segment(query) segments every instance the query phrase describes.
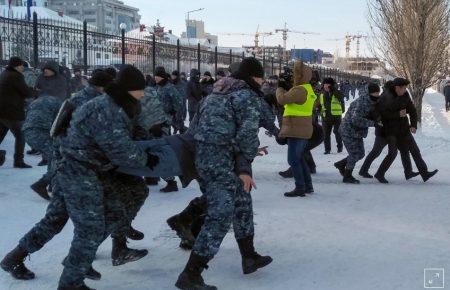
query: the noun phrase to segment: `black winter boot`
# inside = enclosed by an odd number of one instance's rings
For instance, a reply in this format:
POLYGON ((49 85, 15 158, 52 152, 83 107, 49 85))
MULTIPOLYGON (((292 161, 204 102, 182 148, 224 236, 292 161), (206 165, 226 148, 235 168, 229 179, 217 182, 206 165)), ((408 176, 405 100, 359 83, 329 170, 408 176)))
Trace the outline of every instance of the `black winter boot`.
POLYGON ((344 177, 343 179, 343 183, 352 184, 359 184, 360 182, 360 181, 354 178, 352 174, 353 172, 353 170, 351 169, 345 169, 344 177))
POLYGON ((193 222, 198 220, 202 216, 206 213, 207 209, 206 198, 202 197, 197 197, 190 201, 188 205, 183 211, 178 214, 171 217, 167 221, 169 227, 176 232, 178 236, 181 240, 180 247, 184 249, 192 249, 195 242, 195 235, 192 231, 193 227, 193 222))
POLYGON ((6 159, 6 151, 4 150, 0 150, 0 165, 1 167, 4 163, 6 159))
POLYGON ((293 172, 291 167, 290 167, 285 171, 283 171, 279 172, 279 175, 284 178, 292 178, 294 177, 293 172))
POLYGON ((161 189, 160 188, 160 192, 164 192, 166 193, 173 192, 177 192, 178 190, 177 182, 174 180, 170 180, 172 181, 168 181, 166 187, 165 187, 161 189))
POLYGON ((14 168, 26 169, 31 168, 33 167, 27 164, 22 160, 16 160, 18 161, 14 161, 14 168))
POLYGON ((140 240, 144 239, 145 236, 144 233, 141 232, 135 229, 130 225, 130 227, 127 233, 127 237, 132 240, 140 240))
POLYGON ((4 258, 0 263, 0 267, 5 271, 10 273, 14 278, 21 280, 30 280, 35 278, 35 274, 28 269, 26 267, 24 263, 25 258, 29 253, 18 246, 7 254, 4 258))
POLYGON ((343 176, 345 176, 345 169, 347 162, 347 158, 343 159, 335 163, 334 162, 334 166, 338 169, 339 173, 343 176))
POLYGON ((92 280, 100 280, 101 278, 101 274, 97 271, 91 266, 91 267, 87 272, 85 275, 85 278, 92 280))
POLYGON ((113 241, 111 257, 113 266, 117 266, 136 261, 144 257, 148 254, 148 250, 144 249, 143 250, 129 249, 127 245, 126 237, 117 237, 112 239, 113 241))
POLYGON ((387 184, 389 183, 387 179, 386 180, 385 176, 377 172, 374 176, 379 182, 383 184, 387 184))
POLYGON ((38 195, 47 200, 50 200, 50 197, 47 190, 48 184, 45 180, 41 178, 41 179, 36 182, 30 186, 33 191, 35 191, 38 195))
POLYGON ((244 274, 248 274, 253 273, 257 271, 257 269, 262 268, 270 264, 274 260, 269 256, 262 256, 257 253, 254 248, 254 237, 253 235, 243 239, 237 240, 242 259, 242 268, 244 274))
POLYGON ((431 172, 428 171, 423 174, 421 174, 423 181, 426 182, 432 177, 438 173, 438 170, 437 169, 431 172))
POLYGON ((205 268, 207 268, 208 259, 200 256, 192 252, 185 268, 179 276, 177 281, 175 285, 178 289, 185 290, 217 290, 217 287, 208 285, 205 284, 201 274, 205 268))
POLYGON ((362 171, 360 169, 359 174, 360 176, 364 178, 372 179, 374 177, 370 174, 368 173, 370 172, 362 171))
POLYGON ((47 166, 48 165, 48 161, 43 158, 37 165, 40 166, 47 166))
POLYGON ((83 283, 82 285, 76 286, 71 286, 73 285, 67 286, 58 286, 58 290, 96 290, 87 286, 83 283))
POLYGON ((284 196, 287 197, 304 197, 306 196, 305 191, 304 189, 297 188, 292 191, 284 193, 284 196))
POLYGON ((146 177, 145 180, 146 184, 150 186, 154 186, 158 185, 159 181, 159 178, 150 177, 146 177))
POLYGON ((405 173, 405 179, 408 180, 409 180, 420 175, 420 173, 418 172, 408 172, 410 173, 405 173))

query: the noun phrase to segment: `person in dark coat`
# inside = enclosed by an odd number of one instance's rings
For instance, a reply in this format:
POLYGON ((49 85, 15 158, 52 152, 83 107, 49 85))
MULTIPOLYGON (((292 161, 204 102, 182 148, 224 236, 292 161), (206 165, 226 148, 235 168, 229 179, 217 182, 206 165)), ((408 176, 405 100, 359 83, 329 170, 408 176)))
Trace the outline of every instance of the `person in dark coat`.
MULTIPOLYGON (((25 99, 31 97, 32 90, 26 84, 23 73, 24 69, 24 64, 23 60, 17 57, 12 57, 9 61, 9 63, 5 70, 0 74, 0 144, 2 143, 8 131, 11 131, 15 138, 14 168, 32 168, 24 162, 24 153, 25 141, 21 130, 25 116, 25 99)), ((5 162, 5 151, 0 149, 0 166, 5 162)))
POLYGON ((447 112, 450 111, 450 79, 448 82, 447 80, 446 86, 444 88, 445 103, 445 107, 447 112))
POLYGON ((202 98, 202 89, 200 83, 200 72, 196 69, 192 69, 190 73, 190 78, 188 82, 187 89, 188 108, 189 116, 189 121, 191 121, 198 110, 199 103, 202 98))
POLYGON ((63 100, 68 99, 68 82, 65 76, 60 73, 59 67, 57 63, 53 61, 48 61, 44 66, 42 70, 42 74, 38 78, 36 85, 36 89, 38 93, 38 96, 52 96, 57 97, 63 100))
MULTIPOLYGON (((423 180, 425 182, 435 175, 439 170, 435 170, 430 173, 426 164, 421 155, 420 150, 417 145, 412 134, 415 134, 417 129, 417 112, 408 92, 407 88, 409 81, 403 78, 396 78, 393 82, 393 86, 385 92, 380 101, 380 108, 381 118, 386 135, 389 141, 389 153, 383 161, 374 177, 381 183, 389 183, 385 178, 385 174, 394 161, 397 154, 397 147, 400 151, 401 155, 405 156, 411 153, 416 165, 423 180)), ((405 177, 407 173, 412 172, 412 168, 411 164, 404 164, 405 177)))
POLYGON ((331 154, 331 133, 333 132, 335 135, 337 146, 338 153, 342 152, 343 148, 343 144, 341 136, 339 130, 342 119, 342 116, 345 111, 345 107, 344 98, 341 92, 336 88, 336 84, 333 78, 325 78, 323 85, 323 90, 319 97, 320 103, 320 110, 322 114, 322 124, 324 131, 324 142, 325 150, 324 154, 331 154))
POLYGON ((208 71, 206 71, 203 76, 203 77, 200 82, 202 91, 202 97, 205 97, 209 95, 213 90, 214 80, 212 77, 211 73, 208 71))
POLYGON ((172 72, 171 77, 172 82, 182 97, 183 99, 182 112, 183 110, 183 123, 187 116, 187 81, 184 79, 182 79, 180 73, 176 70, 172 72))

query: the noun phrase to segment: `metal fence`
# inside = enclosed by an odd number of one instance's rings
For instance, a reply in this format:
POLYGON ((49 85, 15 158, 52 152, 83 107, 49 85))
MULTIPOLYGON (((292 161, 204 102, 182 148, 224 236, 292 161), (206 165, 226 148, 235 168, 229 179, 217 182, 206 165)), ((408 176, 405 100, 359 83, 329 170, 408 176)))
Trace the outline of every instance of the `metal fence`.
MULTIPOLYGON (((245 55, 235 53, 230 49, 229 53, 218 52, 217 46, 212 50, 206 47, 181 46, 179 42, 173 44, 157 41, 155 35, 131 35, 123 30, 116 33, 106 34, 85 23, 69 23, 51 19, 41 19, 34 13, 31 21, 17 17, 10 18, 0 17, 0 60, 6 60, 13 56, 18 56, 26 60, 34 67, 38 67, 46 61, 53 60, 72 69, 80 68, 87 72, 97 68, 112 66, 119 68, 123 63, 132 64, 139 68, 144 74, 152 74, 157 66, 164 66, 167 71, 177 70, 181 72, 189 72, 191 68, 197 68, 202 72, 209 71, 214 74, 221 68, 226 68, 233 62, 241 60, 245 55)), ((319 66, 314 68, 318 70, 321 77, 333 77, 338 80, 357 80, 368 79, 361 76, 319 66)), ((262 56, 261 61, 267 75, 279 74, 285 66, 293 65, 272 57, 268 58, 262 56)))

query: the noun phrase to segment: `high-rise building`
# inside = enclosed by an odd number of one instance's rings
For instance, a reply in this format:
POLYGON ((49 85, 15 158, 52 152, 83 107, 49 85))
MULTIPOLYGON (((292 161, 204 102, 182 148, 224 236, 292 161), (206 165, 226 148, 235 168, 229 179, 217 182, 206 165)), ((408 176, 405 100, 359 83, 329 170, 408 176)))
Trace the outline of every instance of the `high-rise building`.
POLYGON ((139 27, 141 17, 138 12, 140 9, 126 5, 122 1, 114 0, 47 0, 49 8, 63 13, 69 16, 82 21, 86 20, 88 24, 95 26, 102 31, 106 33, 110 33, 118 30, 121 23, 126 24, 126 30, 128 31, 139 27))
POLYGON ((194 39, 204 39, 208 40, 209 43, 213 45, 217 45, 218 43, 218 37, 217 35, 213 35, 205 32, 204 23, 203 21, 193 20, 186 20, 186 32, 182 32, 181 38, 194 39))
POLYGON ((306 49, 291 49, 291 58, 294 59, 313 64, 322 64, 323 52, 322 50, 306 49))

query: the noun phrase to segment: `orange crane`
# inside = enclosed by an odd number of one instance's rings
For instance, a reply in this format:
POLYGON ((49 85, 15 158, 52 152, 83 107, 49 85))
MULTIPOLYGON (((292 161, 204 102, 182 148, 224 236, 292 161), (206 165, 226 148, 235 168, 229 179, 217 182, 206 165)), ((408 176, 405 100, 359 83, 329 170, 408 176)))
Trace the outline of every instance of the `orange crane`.
POLYGON ((287 28, 287 23, 285 22, 284 28, 276 29, 275 28, 275 33, 282 33, 283 44, 284 52, 285 52, 284 59, 287 59, 287 43, 288 33, 295 33, 307 35, 318 35, 321 33, 310 32, 298 31, 292 30, 287 28))
POLYGON ((256 31, 254 34, 248 33, 218 33, 221 35, 238 35, 249 36, 253 36, 254 38, 254 44, 255 50, 258 54, 260 52, 259 39, 260 36, 264 37, 273 35, 275 33, 271 32, 259 32, 259 24, 256 31))
POLYGON ((356 55, 359 59, 360 53, 360 41, 363 37, 364 39, 368 38, 368 36, 360 34, 354 35, 346 34, 344 38, 327 39, 327 40, 334 41, 338 41, 345 40, 346 54, 346 58, 349 58, 350 54, 350 50, 351 42, 356 39, 357 43, 356 42, 357 48, 356 55))

